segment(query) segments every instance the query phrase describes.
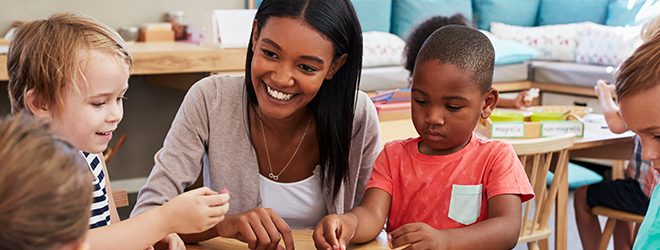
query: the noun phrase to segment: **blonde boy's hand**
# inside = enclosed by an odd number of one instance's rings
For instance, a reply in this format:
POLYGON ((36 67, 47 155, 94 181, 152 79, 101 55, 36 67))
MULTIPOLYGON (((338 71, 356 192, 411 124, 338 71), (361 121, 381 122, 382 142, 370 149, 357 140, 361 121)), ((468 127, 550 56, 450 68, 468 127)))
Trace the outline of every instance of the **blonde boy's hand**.
POLYGON ((405 249, 417 250, 428 249, 446 249, 449 241, 443 232, 432 227, 424 223, 411 223, 402 226, 388 234, 388 239, 391 242, 392 248, 396 248, 408 245, 405 249))
POLYGON ((163 214, 163 219, 168 221, 170 225, 170 232, 173 232, 185 234, 198 233, 205 231, 213 227, 223 220, 225 215, 229 208, 229 199, 230 197, 228 193, 219 193, 206 187, 196 189, 186 192, 174 198, 160 207, 163 214))
POLYGON ((357 226, 357 217, 351 213, 347 213, 342 215, 338 215, 334 214, 325 216, 317 225, 313 234, 313 238, 317 249, 331 250, 345 250, 351 239, 354 237, 357 226))

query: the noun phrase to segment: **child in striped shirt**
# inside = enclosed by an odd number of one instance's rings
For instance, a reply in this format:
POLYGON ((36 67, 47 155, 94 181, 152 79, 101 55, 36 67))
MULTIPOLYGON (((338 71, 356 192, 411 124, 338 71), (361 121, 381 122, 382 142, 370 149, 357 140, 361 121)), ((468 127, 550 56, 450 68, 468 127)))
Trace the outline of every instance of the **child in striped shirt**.
POLYGON ((90 18, 74 14, 56 14, 44 20, 37 20, 22 25, 10 46, 8 56, 9 91, 12 113, 24 111, 49 122, 51 131, 79 149, 86 160, 93 177, 93 199, 89 224, 91 228, 87 238, 93 248, 124 249, 144 249, 160 241, 169 245, 171 249, 181 249, 185 247, 176 233, 193 233, 202 232, 214 226, 223 219, 229 205, 229 196, 203 187, 180 195, 158 208, 125 221, 119 221, 114 201, 110 198, 111 190, 107 170, 100 154, 105 150, 123 116, 123 99, 128 87, 128 80, 132 61, 125 44, 116 32, 90 18))

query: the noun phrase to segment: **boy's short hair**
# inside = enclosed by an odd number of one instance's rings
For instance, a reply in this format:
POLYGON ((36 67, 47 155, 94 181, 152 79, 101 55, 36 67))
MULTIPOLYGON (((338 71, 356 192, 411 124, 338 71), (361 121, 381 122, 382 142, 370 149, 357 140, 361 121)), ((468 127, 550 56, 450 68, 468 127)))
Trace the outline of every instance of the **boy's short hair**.
POLYGON ((73 242, 82 241, 88 227, 92 192, 91 177, 81 154, 65 141, 58 139, 49 132, 45 124, 26 114, 21 113, 14 117, 8 117, 0 120, 0 226, 0 245, 4 249, 50 249, 73 242))
POLYGON ((616 76, 616 94, 618 99, 621 100, 627 97, 654 87, 660 84, 660 32, 656 32, 652 37, 635 50, 633 54, 623 62, 616 76))
POLYGON ((475 29, 458 25, 448 25, 434 32, 424 43, 417 57, 416 64, 431 60, 439 61, 441 63, 452 64, 462 70, 469 72, 476 85, 485 93, 491 88, 494 66, 494 49, 489 39, 482 33, 475 29))
POLYGON ((92 50, 104 52, 116 55, 128 65, 132 66, 132 60, 124 42, 115 31, 91 18, 76 14, 64 13, 54 15, 46 19, 37 20, 20 25, 17 34, 9 46, 7 67, 9 79, 8 90, 13 114, 25 109, 24 98, 28 90, 33 90, 36 102, 40 105, 46 105, 56 107, 62 102, 63 91, 74 86, 77 75, 81 72, 80 63, 86 52, 92 50))
POLYGON ((410 72, 410 75, 412 75, 416 58, 424 42, 432 33, 438 29, 450 24, 468 26, 469 22, 462 14, 456 14, 450 17, 442 16, 434 16, 427 19, 422 22, 415 27, 407 38, 404 50, 404 55, 405 59, 404 64, 404 68, 410 72))

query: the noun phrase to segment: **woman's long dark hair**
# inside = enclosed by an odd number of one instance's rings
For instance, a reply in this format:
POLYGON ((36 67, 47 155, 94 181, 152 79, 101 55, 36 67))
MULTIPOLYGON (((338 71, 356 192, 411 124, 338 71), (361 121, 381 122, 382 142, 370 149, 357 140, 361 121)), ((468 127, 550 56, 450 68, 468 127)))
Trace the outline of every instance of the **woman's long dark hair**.
MULTIPOLYGON (((334 59, 338 59, 343 53, 348 55, 347 61, 335 74, 331 80, 325 80, 314 98, 308 105, 316 122, 316 132, 319 143, 320 162, 323 184, 332 184, 333 197, 336 197, 342 182, 349 177, 349 156, 354 113, 362 61, 362 33, 358 19, 350 0, 265 0, 261 4, 255 16, 257 32, 260 32, 269 17, 283 17, 300 18, 332 42, 334 46, 334 59)), ((248 96, 248 105, 252 106, 258 103, 251 77, 251 64, 254 52, 248 49, 246 59, 245 73, 246 89, 248 96)), ((253 47, 251 36, 248 48, 253 47)))

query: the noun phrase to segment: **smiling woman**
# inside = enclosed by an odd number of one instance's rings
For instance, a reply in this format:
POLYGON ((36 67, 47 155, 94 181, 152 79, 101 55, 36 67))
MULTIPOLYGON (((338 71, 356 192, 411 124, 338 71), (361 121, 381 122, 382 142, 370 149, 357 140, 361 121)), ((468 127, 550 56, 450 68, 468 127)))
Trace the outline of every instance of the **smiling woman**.
POLYGON ((283 238, 288 250, 293 245, 290 228, 313 228, 320 218, 329 213, 344 213, 360 202, 379 147, 377 118, 375 108, 366 95, 358 90, 362 56, 362 42, 360 26, 350 0, 266 0, 260 6, 256 14, 246 59, 246 77, 212 76, 201 80, 190 89, 174 121, 162 148, 155 157, 155 165, 146 185, 140 192, 134 214, 139 214, 160 204, 184 190, 203 172, 205 185, 216 190, 227 188, 233 193, 229 215, 213 229, 201 234, 183 236, 186 241, 193 242, 219 236, 235 238, 247 242, 251 248, 273 248, 283 238))

